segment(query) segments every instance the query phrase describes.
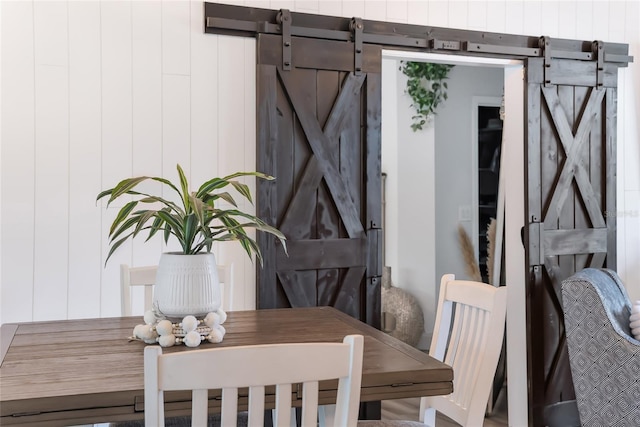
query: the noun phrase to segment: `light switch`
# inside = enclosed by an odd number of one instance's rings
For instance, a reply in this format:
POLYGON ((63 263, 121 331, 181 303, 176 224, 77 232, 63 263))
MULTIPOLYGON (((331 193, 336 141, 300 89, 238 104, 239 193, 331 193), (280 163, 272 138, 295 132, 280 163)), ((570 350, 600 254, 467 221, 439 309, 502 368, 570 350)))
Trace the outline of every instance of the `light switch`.
POLYGON ((458 217, 459 221, 472 221, 471 208, 469 205, 462 205, 464 206, 459 206, 458 217))

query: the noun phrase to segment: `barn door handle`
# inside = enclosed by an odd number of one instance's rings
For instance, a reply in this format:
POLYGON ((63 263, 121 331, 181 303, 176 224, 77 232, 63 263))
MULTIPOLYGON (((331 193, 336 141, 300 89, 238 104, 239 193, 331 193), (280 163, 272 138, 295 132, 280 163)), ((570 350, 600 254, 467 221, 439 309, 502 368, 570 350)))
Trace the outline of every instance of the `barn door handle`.
POLYGON ((544 248, 543 242, 544 242, 542 234, 544 230, 543 224, 534 216, 528 225, 529 229, 528 237, 529 265, 532 266, 542 265, 544 261, 544 248))
POLYGON ((367 278, 379 278, 382 274, 382 230, 379 228, 372 228, 367 230, 367 245, 368 243, 367 252, 367 278))

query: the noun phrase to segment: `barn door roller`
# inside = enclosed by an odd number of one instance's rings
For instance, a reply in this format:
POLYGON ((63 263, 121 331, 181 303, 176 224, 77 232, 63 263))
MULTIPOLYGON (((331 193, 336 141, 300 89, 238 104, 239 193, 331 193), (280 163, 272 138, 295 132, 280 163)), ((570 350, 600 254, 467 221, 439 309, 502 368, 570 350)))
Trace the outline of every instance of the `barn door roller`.
POLYGON ((544 58, 543 67, 543 83, 546 88, 551 85, 550 73, 551 65, 551 50, 550 46, 551 42, 550 37, 546 36, 542 36, 539 41, 539 45, 541 49, 544 58))
MULTIPOLYGON (((280 9, 277 16, 277 23, 281 25, 282 43, 282 69, 288 71, 292 69, 292 17, 289 9, 280 9)), ((354 43, 354 65, 355 75, 360 75, 362 72, 363 35, 364 24, 362 18, 354 17, 350 23, 350 30, 352 33, 352 39, 354 43)))
POLYGON ((291 26, 292 20, 290 12, 288 9, 280 9, 277 18, 277 22, 281 25, 282 37, 282 62, 283 60, 282 69, 286 71, 291 70, 292 57, 291 52, 291 46, 292 42, 291 33, 291 26))
POLYGON ((362 62, 363 40, 363 31, 364 25, 362 19, 357 17, 353 17, 350 24, 350 28, 353 33, 354 47, 354 65, 355 75, 360 75, 362 71, 362 62))
POLYGON ((593 52, 570 51, 553 48, 553 43, 551 37, 547 36, 541 36, 539 39, 539 44, 540 56, 542 56, 544 60, 543 75, 544 86, 548 87, 552 85, 551 76, 552 58, 580 60, 585 61, 591 61, 594 57, 593 52))
POLYGON ((604 84, 604 62, 605 58, 604 51, 604 44, 601 40, 597 40, 593 42, 592 48, 597 61, 596 75, 597 87, 602 87, 604 84))

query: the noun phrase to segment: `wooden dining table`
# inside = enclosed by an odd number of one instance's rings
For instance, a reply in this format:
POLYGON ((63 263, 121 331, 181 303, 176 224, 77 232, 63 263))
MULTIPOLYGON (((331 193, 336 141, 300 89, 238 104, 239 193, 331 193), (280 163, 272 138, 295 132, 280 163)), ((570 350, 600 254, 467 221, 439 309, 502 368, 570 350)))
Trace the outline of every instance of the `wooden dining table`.
MULTIPOLYGON (((0 380, 0 425, 61 426, 138 419, 142 419, 144 414, 143 387, 143 342, 130 340, 134 326, 143 322, 141 316, 3 324, 0 330, 1 351, 0 380)), ((434 395, 445 395, 452 392, 453 371, 449 366, 387 334, 330 307, 313 307, 229 312, 225 323, 226 335, 220 344, 204 343, 194 349, 183 346, 166 347, 165 352, 192 351, 205 348, 260 344, 298 342, 341 341, 347 334, 363 334, 364 350, 361 402, 434 395)), ((186 415, 190 412, 190 394, 183 392, 165 393, 165 409, 167 416, 186 415)), ((335 403, 337 381, 320 383, 319 404, 335 403)), ((219 394, 212 390, 209 400, 211 412, 219 410, 219 394)), ((291 397, 294 405, 302 398, 295 388, 291 397)), ((267 390, 266 406, 273 403, 267 390)))

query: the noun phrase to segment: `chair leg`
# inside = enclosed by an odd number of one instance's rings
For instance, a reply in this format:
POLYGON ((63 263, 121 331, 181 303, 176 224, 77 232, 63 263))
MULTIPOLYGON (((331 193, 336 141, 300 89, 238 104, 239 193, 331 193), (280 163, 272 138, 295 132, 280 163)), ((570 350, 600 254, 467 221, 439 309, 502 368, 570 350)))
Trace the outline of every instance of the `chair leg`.
POLYGON ((421 407, 421 418, 423 419, 419 420, 425 424, 425 426, 431 427, 435 427, 436 425, 436 410, 433 408, 427 408, 423 410, 421 407))

